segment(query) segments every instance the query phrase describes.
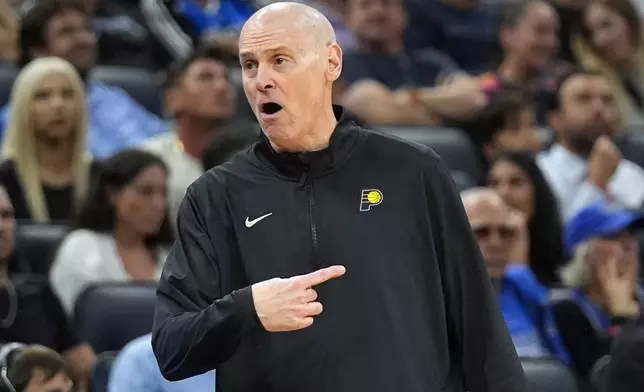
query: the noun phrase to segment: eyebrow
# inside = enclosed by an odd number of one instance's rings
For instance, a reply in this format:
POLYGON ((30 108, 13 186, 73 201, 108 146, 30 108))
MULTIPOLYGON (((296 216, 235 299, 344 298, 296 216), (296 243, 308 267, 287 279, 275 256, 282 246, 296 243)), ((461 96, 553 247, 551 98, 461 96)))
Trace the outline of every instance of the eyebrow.
MULTIPOLYGON (((285 45, 279 45, 263 50, 263 52, 273 53, 280 52, 288 54, 290 54, 293 52, 290 48, 285 45)), ((250 51, 242 51, 239 55, 240 59, 242 60, 254 57, 254 53, 250 51)))

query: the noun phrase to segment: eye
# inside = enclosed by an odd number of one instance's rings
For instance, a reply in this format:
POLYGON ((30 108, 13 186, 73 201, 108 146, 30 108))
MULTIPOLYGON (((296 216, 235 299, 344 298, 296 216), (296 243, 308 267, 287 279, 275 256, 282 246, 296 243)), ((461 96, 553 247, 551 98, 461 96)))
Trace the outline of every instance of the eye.
POLYGON ((287 61, 287 59, 283 57, 277 57, 275 60, 275 64, 278 65, 282 65, 286 63, 287 61))
POLYGON ((246 61, 243 66, 244 66, 244 68, 249 70, 254 68, 255 67, 255 63, 251 61, 246 61))

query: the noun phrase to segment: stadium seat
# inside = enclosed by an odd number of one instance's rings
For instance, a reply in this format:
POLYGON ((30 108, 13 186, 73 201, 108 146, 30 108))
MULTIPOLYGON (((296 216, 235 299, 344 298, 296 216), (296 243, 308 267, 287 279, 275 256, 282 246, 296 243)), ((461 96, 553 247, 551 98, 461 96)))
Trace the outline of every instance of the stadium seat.
POLYGON ((556 359, 542 358, 520 358, 527 381, 527 387, 526 392, 578 392, 577 380, 569 368, 556 359))
POLYGON ((19 71, 17 68, 11 65, 6 65, 2 64, 4 65, 0 65, 0 107, 8 103, 10 98, 11 92, 15 78, 16 78, 19 71))
POLYGON ((414 126, 382 126, 375 129, 385 133, 397 136, 403 139, 431 147, 445 162, 450 170, 462 172, 468 175, 473 179, 479 179, 481 174, 476 148, 467 136, 460 130, 448 128, 438 128, 414 126))
POLYGON ((28 223, 22 224, 18 222, 16 233, 16 245, 19 253, 25 257, 29 263, 31 273, 48 275, 50 265, 57 247, 69 229, 65 225, 53 224, 34 224, 28 223))
POLYGON ((117 351, 133 339, 151 332, 156 292, 156 283, 106 282, 90 286, 82 292, 75 304, 74 318, 80 337, 91 345, 96 352, 117 351))
POLYGON ((96 81, 100 81, 104 83, 119 87, 126 91, 131 97, 152 113, 162 117, 163 115, 162 93, 161 82, 154 74, 147 70, 138 68, 133 68, 109 66, 100 66, 93 69, 89 80, 96 81))
POLYGON ((110 373, 112 365, 118 353, 117 351, 110 351, 101 353, 97 356, 96 361, 92 369, 91 376, 91 392, 107 392, 110 373))

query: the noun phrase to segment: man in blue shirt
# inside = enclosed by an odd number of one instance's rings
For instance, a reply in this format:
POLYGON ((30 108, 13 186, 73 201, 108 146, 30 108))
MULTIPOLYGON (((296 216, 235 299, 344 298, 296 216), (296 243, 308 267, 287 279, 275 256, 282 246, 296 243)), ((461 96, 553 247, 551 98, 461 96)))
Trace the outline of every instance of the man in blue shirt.
POLYGON ((215 370, 183 380, 174 382, 167 381, 161 374, 151 346, 151 335, 148 334, 134 340, 127 344, 118 355, 111 369, 108 386, 108 392, 122 392, 126 391, 139 392, 215 392, 215 370))
MULTIPOLYGON (((87 81, 88 75, 95 63, 97 54, 96 36, 91 29, 91 22, 82 2, 74 0, 44 0, 39 2, 28 11, 21 21, 21 67, 36 57, 54 56, 60 57, 72 63, 83 79, 87 81)), ((150 137, 166 132, 168 127, 162 120, 147 111, 120 88, 89 80, 87 87, 88 110, 90 119, 88 139, 88 149, 95 156, 99 158, 108 156, 126 147, 139 144, 150 137)), ((10 109, 6 106, 0 110, 0 138, 9 120, 10 109)))
POLYGON ((549 290, 540 284, 527 265, 529 241, 525 219, 517 212, 511 211, 498 194, 488 188, 476 188, 465 191, 461 194, 467 215, 492 279, 497 290, 500 307, 519 356, 524 357, 542 357, 554 355, 564 361, 568 362, 568 355, 562 344, 554 325, 554 319, 548 304, 549 290))

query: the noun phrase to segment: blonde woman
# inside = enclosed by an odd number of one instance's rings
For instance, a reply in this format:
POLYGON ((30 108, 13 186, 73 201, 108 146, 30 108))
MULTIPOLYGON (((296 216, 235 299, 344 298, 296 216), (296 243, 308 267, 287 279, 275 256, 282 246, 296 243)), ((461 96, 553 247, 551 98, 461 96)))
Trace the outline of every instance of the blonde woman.
POLYGON ((624 125, 644 125, 644 43, 642 39, 642 24, 636 8, 630 0, 592 0, 583 12, 580 33, 573 37, 572 45, 575 56, 581 65, 588 69, 601 72, 609 78, 616 93, 624 125))
POLYGON ((87 111, 83 83, 71 64, 59 58, 50 57, 34 60, 21 71, 14 85, 11 98, 11 114, 2 148, 3 161, 0 165, 0 180, 6 187, 15 211, 15 219, 40 223, 69 220, 72 216, 75 204, 86 195, 92 165, 91 160, 84 154, 87 128, 87 111))

